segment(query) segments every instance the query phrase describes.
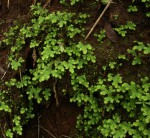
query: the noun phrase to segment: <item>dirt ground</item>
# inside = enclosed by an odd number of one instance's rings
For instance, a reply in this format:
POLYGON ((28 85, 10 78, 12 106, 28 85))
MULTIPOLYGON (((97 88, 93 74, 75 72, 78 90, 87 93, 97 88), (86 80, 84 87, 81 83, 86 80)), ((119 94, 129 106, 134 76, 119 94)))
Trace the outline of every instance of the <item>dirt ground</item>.
POLYGON ((70 104, 66 99, 63 99, 59 106, 57 107, 55 103, 55 100, 49 107, 45 108, 40 108, 39 112, 37 113, 35 118, 27 125, 24 127, 24 131, 23 136, 19 137, 22 138, 62 138, 68 137, 75 138, 77 137, 75 131, 76 118, 79 113, 81 113, 81 109, 77 108, 78 107, 74 104, 70 104))
MULTIPOLYGON (((94 33, 99 31, 103 28, 105 28, 107 37, 104 41, 105 49, 99 47, 96 39, 92 34, 87 41, 92 44, 95 48, 95 53, 98 60, 97 63, 100 67, 104 63, 111 59, 115 58, 115 53, 125 53, 126 51, 132 44, 128 43, 134 41, 132 40, 137 40, 147 42, 145 43, 150 43, 150 20, 146 19, 143 10, 144 10, 142 5, 138 5, 139 9, 138 13, 132 14, 128 13, 126 9, 131 2, 128 0, 124 0, 120 1, 116 0, 114 2, 107 11, 102 19, 95 28, 94 33), (127 20, 131 20, 137 24, 137 27, 136 31, 130 33, 126 39, 122 39, 117 33, 113 31, 113 27, 123 24, 125 24, 127 20), (114 15, 118 15, 118 20, 114 20, 114 15)), ((36 117, 27 124, 24 128, 23 135, 19 138, 76 138, 77 136, 75 130, 76 118, 78 114, 83 111, 75 104, 70 103, 67 98, 60 101, 60 105, 57 107, 54 100, 50 106, 46 107, 37 107, 36 117)), ((4 39, 3 33, 7 31, 13 24, 15 20, 25 20, 28 18, 29 6, 35 1, 31 0, 22 1, 14 0, 15 1, 10 1, 9 6, 6 1, 2 2, 6 4, 0 3, 0 40, 4 39)), ((98 5, 92 9, 88 9, 87 11, 91 16, 91 17, 88 23, 85 27, 87 32, 88 32, 98 17, 104 7, 103 5, 98 5)), ((0 78, 4 73, 1 69, 6 70, 8 66, 6 60, 7 62, 7 57, 9 52, 7 48, 3 49, 0 49, 0 78)), ((58 1, 59 0, 53 0, 50 7, 50 11, 63 10, 58 1)), ((121 69, 120 72, 125 76, 129 76, 134 77, 134 74, 139 72, 139 69, 142 73, 144 70, 144 68, 140 68, 131 69, 134 71, 128 72, 123 72, 121 69)), ((6 80, 12 76, 13 72, 8 72, 4 79, 6 80)), ((126 65, 127 70, 131 70, 127 63, 126 65)), ((89 5, 87 4, 85 7, 89 5)), ((81 10, 77 9, 75 10, 81 10)))

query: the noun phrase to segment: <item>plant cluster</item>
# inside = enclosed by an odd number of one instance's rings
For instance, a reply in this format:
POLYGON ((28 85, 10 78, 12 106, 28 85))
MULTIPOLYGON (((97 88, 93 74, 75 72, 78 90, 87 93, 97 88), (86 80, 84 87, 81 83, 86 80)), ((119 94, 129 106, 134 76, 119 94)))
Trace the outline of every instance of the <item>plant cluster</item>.
POLYGON ((33 117, 33 103, 36 102, 39 104, 43 102, 49 100, 51 95, 55 95, 56 101, 58 103, 57 95, 58 97, 57 91, 55 87, 57 81, 63 81, 63 77, 66 75, 67 71, 70 75, 76 73, 84 67, 91 62, 95 62, 95 57, 93 53, 93 49, 91 45, 77 40, 79 37, 83 38, 84 34, 83 35, 84 30, 82 26, 86 21, 87 16, 89 15, 80 13, 78 15, 74 13, 61 12, 57 12, 49 13, 48 10, 44 9, 39 4, 31 7, 32 12, 32 16, 31 21, 26 24, 22 25, 18 24, 11 28, 9 32, 5 36, 7 37, 2 41, 2 45, 10 47, 10 51, 9 60, 12 70, 18 71, 19 75, 19 79, 17 78, 13 78, 4 84, 9 88, 9 91, 2 90, 0 93, 1 97, 0 109, 2 113, 8 114, 7 112, 11 114, 12 121, 10 123, 12 127, 10 128, 6 126, 7 130, 2 130, 7 133, 3 134, 9 138, 15 137, 15 133, 22 135, 22 127, 29 119, 33 117), (28 71, 26 74, 26 69, 24 69, 25 63, 24 54, 20 52, 27 47, 29 43, 29 47, 32 52, 32 57, 33 61, 32 66, 28 71), (11 94, 15 89, 18 99, 16 100, 12 99, 11 94), (45 87, 44 82, 50 84, 45 87), (11 109, 14 109, 13 114, 11 109), (27 97, 28 99, 24 98, 27 97))
POLYGON ((106 31, 105 30, 101 30, 99 34, 94 34, 94 35, 97 39, 97 40, 101 45, 103 43, 103 39, 104 39, 106 35, 106 31))
MULTIPOLYGON (((143 2, 145 6, 146 9, 150 8, 150 1, 148 0, 141 0, 141 2, 143 2)), ((149 17, 150 17, 150 11, 148 11, 147 13, 146 11, 146 16, 149 17)))
MULTIPOLYGON (((118 71, 121 67, 124 73, 128 70, 122 64, 128 61, 132 67, 141 64, 148 64, 147 58, 150 54, 150 44, 142 42, 136 41, 133 47, 129 49, 126 54, 117 53, 114 58, 99 66, 96 62, 96 57, 94 53, 94 48, 89 44, 83 40, 85 35, 85 31, 84 26, 89 15, 83 13, 65 12, 67 11, 60 12, 60 11, 49 13, 47 9, 43 9, 40 4, 38 4, 31 7, 31 17, 28 23, 23 24, 17 23, 5 34, 5 38, 0 45, 8 47, 10 52, 8 60, 10 64, 11 70, 17 72, 17 75, 6 82, 0 88, 0 123, 3 117, 10 121, 8 124, 1 124, 6 127, 0 127, 0 134, 2 133, 3 137, 12 138, 22 134, 23 127, 30 119, 34 117, 34 104, 43 104, 47 101, 50 105, 51 98, 55 98, 57 106, 59 103, 59 96, 65 93, 69 96, 70 102, 74 102, 83 108, 83 113, 78 116, 77 121, 77 127, 78 137, 82 137, 84 134, 86 138, 107 137, 121 138, 128 137, 139 138, 143 137, 145 138, 150 137, 150 83, 149 76, 139 74, 136 79, 129 81, 118 71), (27 58, 23 52, 27 47, 30 51, 29 55, 31 59, 30 64, 32 65, 27 68, 27 58), (58 83, 60 88, 56 88, 58 83), (67 82, 64 79, 69 78, 67 82)), ((127 36, 127 30, 136 30, 136 25, 131 21, 127 21, 127 25, 123 25, 114 29, 123 37, 127 36)), ((94 35, 101 46, 106 34, 106 30, 101 30, 99 34, 94 35)), ((70 0, 69 4, 73 5, 79 2, 84 2, 79 0, 70 0)), ((60 0, 61 3, 66 4, 67 0, 60 0)), ((142 2, 148 5, 148 0, 142 0, 142 2)), ((130 11, 135 11, 131 7, 130 11)), ((101 2, 108 2, 107 0, 101 2)))
POLYGON ((137 12, 138 10, 137 6, 133 5, 135 6, 132 5, 129 5, 128 10, 127 8, 128 12, 137 12))
MULTIPOLYGON (((148 0, 140 0, 142 4, 143 3, 145 7, 145 9, 149 9, 150 7, 150 1, 148 0)), ((128 12, 136 12, 138 10, 136 6, 130 5, 128 9, 128 12)), ((146 10, 146 16, 149 17, 150 17, 150 13, 149 10, 146 10)), ((132 4, 133 3, 137 0, 132 0, 132 4)))
POLYGON ((115 31, 117 31, 117 33, 121 35, 123 37, 125 37, 127 33, 127 30, 135 30, 136 29, 136 25, 131 21, 127 21, 127 23, 128 24, 124 25, 119 26, 121 27, 115 28, 115 31))
MULTIPOLYGON (((82 4, 86 2, 85 0, 60 0, 60 3, 66 6, 70 5, 73 6, 76 4, 81 3, 82 3, 82 4)), ((108 0, 99 0, 101 1, 97 0, 93 0, 93 4, 94 3, 100 2, 105 5, 110 1, 108 0)))
POLYGON ((140 137, 150 137, 149 131, 150 115, 149 116, 150 106, 149 107, 150 100, 149 95, 150 88, 149 77, 141 78, 140 85, 139 85, 132 81, 128 83, 123 81, 121 75, 117 74, 108 73, 107 78, 99 78, 95 85, 90 85, 85 76, 80 76, 76 77, 76 81, 72 83, 76 83, 76 87, 73 88, 76 92, 75 96, 71 100, 71 102, 77 102, 79 106, 84 106, 84 113, 78 116, 77 127, 80 132, 80 136, 84 131, 87 137, 91 137, 91 136, 95 137, 99 136, 104 137, 110 137, 123 138, 127 136, 131 136, 135 138, 140 137), (84 91, 80 91, 80 86, 84 87, 84 91))
MULTIPOLYGON (((73 5, 74 5, 82 0, 70 0, 70 4, 73 5)), ((66 0, 60 0, 60 3, 65 5, 69 2, 66 2, 66 0)))
POLYGON ((134 58, 132 62, 132 65, 141 64, 142 63, 142 59, 143 59, 149 55, 150 53, 150 44, 145 44, 142 42, 138 42, 139 41, 135 42, 137 45, 135 45, 132 49, 128 49, 128 53, 132 54, 132 55, 134 58))

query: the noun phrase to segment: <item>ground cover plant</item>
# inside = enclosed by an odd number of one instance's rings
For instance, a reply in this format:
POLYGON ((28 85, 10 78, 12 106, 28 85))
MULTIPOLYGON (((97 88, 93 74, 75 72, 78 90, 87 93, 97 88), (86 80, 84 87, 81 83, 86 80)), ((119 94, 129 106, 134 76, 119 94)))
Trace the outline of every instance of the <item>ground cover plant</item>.
POLYGON ((77 0, 62 0, 58 3, 62 6, 62 9, 57 11, 50 11, 40 3, 32 4, 28 19, 25 23, 16 20, 6 33, 0 44, 1 49, 7 48, 9 52, 7 62, 8 70, 14 73, 6 80, 1 77, 0 96, 0 138, 17 138, 23 134, 24 126, 29 123, 32 118, 37 114, 37 107, 49 105, 55 101, 56 107, 60 107, 60 99, 67 98, 70 102, 70 104, 75 103, 78 108, 82 110, 78 115, 75 130, 72 137, 91 137, 95 138, 100 137, 126 138, 130 137, 137 138, 149 138, 150 136, 150 73, 149 69, 150 65, 150 42, 143 36, 146 35, 138 30, 140 25, 135 18, 140 12, 145 23, 149 21, 149 13, 148 9, 150 5, 149 1, 129 1, 127 6, 124 2, 114 1, 111 6, 117 2, 117 5, 125 5, 126 15, 130 16, 129 20, 122 21, 121 16, 117 12, 111 16, 111 8, 106 12, 106 16, 110 16, 109 18, 104 16, 98 26, 87 40, 84 39, 89 30, 89 20, 97 18, 89 12, 96 7, 100 9, 98 3, 103 8, 110 1, 100 1, 94 0, 89 2, 77 0), (80 11, 75 10, 80 6, 80 11), (114 34, 115 38, 110 35, 114 34))

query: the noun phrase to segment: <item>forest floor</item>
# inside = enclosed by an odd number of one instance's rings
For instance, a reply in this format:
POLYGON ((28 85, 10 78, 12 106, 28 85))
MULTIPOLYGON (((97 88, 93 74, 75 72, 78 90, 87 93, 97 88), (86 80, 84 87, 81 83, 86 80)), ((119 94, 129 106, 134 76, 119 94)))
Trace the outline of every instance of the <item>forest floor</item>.
MULTIPOLYGON (((97 58, 97 63, 99 67, 108 62, 108 61, 112 61, 116 58, 117 52, 122 54, 126 53, 127 49, 131 47, 133 44, 132 42, 135 40, 142 41, 146 43, 150 43, 150 21, 145 16, 143 10, 143 6, 137 4, 139 11, 135 13, 131 13, 127 12, 127 7, 131 4, 130 0, 115 0, 106 12, 103 17, 87 40, 95 49, 95 54, 97 58), (128 37, 123 38, 116 33, 113 28, 122 24, 126 24, 127 21, 133 21, 137 26, 135 32, 129 31, 128 37), (106 37, 103 43, 100 47, 96 39, 93 34, 98 32, 103 29, 107 30, 106 31, 106 37)), ((76 118, 79 113, 82 113, 82 108, 79 108, 76 104, 70 103, 67 98, 61 99, 58 107, 56 106, 55 101, 50 105, 46 107, 37 107, 36 117, 27 124, 24 128, 23 135, 19 138, 76 138, 76 131, 75 127, 76 123, 76 118)), ((4 37, 3 33, 7 32, 8 30, 13 24, 15 20, 23 20, 25 23, 28 18, 29 7, 33 2, 29 0, 24 3, 16 1, 11 2, 9 5, 9 9, 5 7, 1 6, 0 13, 0 39, 1 41, 4 37)), ((130 79, 135 78, 136 80, 136 74, 139 72, 147 72, 148 65, 142 68, 140 66, 135 68, 127 63, 125 63, 124 67, 128 71, 124 72, 124 68, 117 71, 124 76, 127 81, 130 81, 130 79)), ((87 12, 91 16, 88 22, 85 27, 87 32, 88 33, 91 28, 104 8, 105 6, 100 4, 90 9, 86 10, 86 8, 81 10, 87 12)), ((0 49, 0 68, 7 70, 8 65, 6 64, 9 52, 7 48, 3 49, 0 49)), ((65 8, 60 5, 58 0, 52 0, 51 5, 48 7, 51 13, 53 11, 63 10, 65 8)), ((4 78, 6 80, 13 76, 13 73, 8 71, 4 78)), ((70 9, 72 11, 80 11, 81 6, 70 9)), ((0 74, 1 78, 3 75, 3 70, 0 74)), ((83 5, 88 8, 88 2, 87 5, 83 5)), ((103 75, 105 76, 105 72, 103 75)))

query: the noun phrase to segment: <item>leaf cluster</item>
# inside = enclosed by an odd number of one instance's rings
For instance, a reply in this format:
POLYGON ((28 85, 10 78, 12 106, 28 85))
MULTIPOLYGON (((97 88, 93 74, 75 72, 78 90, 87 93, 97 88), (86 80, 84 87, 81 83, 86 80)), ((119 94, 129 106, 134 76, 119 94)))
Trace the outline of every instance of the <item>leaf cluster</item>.
POLYGON ((128 24, 124 25, 119 26, 121 27, 115 28, 115 31, 117 31, 117 33, 121 35, 123 37, 125 37, 127 33, 127 30, 135 30, 136 29, 136 25, 131 21, 127 21, 127 23, 128 24))
POLYGON ((5 114, 8 112, 12 114, 10 122, 12 127, 10 128, 6 126, 7 130, 5 131, 5 135, 9 138, 15 137, 15 133, 16 134, 22 135, 22 126, 27 123, 29 119, 34 117, 33 110, 33 106, 35 102, 41 104, 49 101, 51 96, 56 95, 55 85, 57 81, 63 81, 63 78, 68 72, 70 75, 79 72, 83 68, 89 63, 94 63, 96 59, 94 55, 92 46, 84 42, 79 41, 80 38, 83 38, 84 34, 84 28, 82 27, 88 17, 88 15, 84 13, 77 13, 60 12, 60 11, 49 13, 47 9, 43 9, 40 4, 31 6, 31 11, 32 15, 30 21, 22 25, 17 23, 11 28, 9 32, 5 34, 5 38, 1 44, 10 48, 9 60, 7 61, 11 64, 11 69, 19 73, 19 78, 12 78, 7 82, 5 82, 6 87, 10 90, 6 93, 3 89, 0 93, 2 99, 0 103, 0 112, 5 114), (26 63, 26 58, 22 52, 27 46, 32 52, 33 64, 31 61, 32 67, 26 71, 25 65, 26 63), (17 96, 16 100, 12 99, 14 91, 16 91, 15 96, 17 96), (11 108, 14 108, 13 114, 11 108), (8 98, 11 102, 11 103, 7 101, 8 98))
POLYGON ((140 85, 139 85, 132 81, 128 83, 127 82, 123 82, 122 77, 118 74, 116 75, 109 73, 106 79, 102 78, 99 78, 96 84, 90 86, 85 76, 76 77, 76 84, 79 87, 75 87, 76 93, 70 102, 77 102, 80 106, 84 106, 84 111, 83 115, 78 115, 77 127, 81 136, 83 131, 84 131, 87 137, 89 137, 94 134, 97 134, 97 136, 108 137, 108 136, 113 137, 118 137, 122 138, 127 136, 138 137, 150 137, 149 133, 149 125, 150 121, 149 110, 150 106, 149 105, 150 99, 149 95, 150 87, 149 78, 147 77, 141 79, 140 85), (84 91, 81 91, 79 85, 84 86, 84 91), (82 81, 84 78, 84 84, 82 81), (93 127, 97 128, 93 130, 93 127))

